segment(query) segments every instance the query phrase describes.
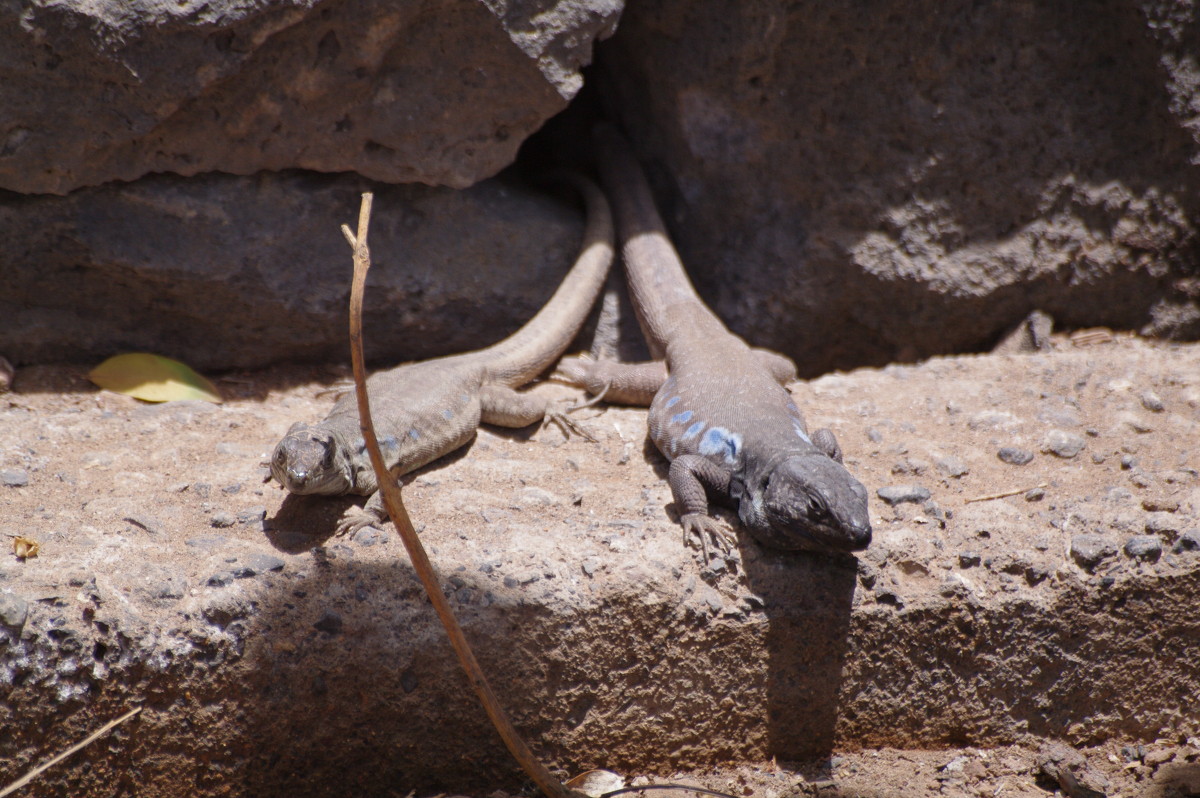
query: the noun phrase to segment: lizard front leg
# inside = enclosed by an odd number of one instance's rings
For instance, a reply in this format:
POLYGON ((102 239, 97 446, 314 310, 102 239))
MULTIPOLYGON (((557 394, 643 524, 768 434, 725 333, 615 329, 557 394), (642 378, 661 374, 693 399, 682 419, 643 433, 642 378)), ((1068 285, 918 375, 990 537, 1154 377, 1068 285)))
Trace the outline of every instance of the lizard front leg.
POLYGON ((674 500, 680 512, 686 546, 694 535, 699 539, 706 564, 709 558, 707 544, 708 537, 726 553, 730 551, 735 540, 731 534, 722 529, 708 513, 708 502, 706 489, 728 496, 731 473, 703 456, 688 454, 679 457, 671 462, 668 479, 674 500))
POLYGON ((574 433, 592 442, 596 440, 589 432, 561 411, 551 408, 545 398, 532 394, 519 392, 507 386, 496 383, 485 383, 479 391, 482 422, 510 428, 522 428, 538 422, 555 422, 569 435, 574 433))

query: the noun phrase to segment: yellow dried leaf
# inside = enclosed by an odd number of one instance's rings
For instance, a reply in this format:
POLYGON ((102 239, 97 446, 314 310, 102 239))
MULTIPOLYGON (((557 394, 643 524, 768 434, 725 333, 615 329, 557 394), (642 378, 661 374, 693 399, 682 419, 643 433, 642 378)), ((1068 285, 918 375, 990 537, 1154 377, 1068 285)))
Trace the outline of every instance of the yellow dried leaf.
POLYGON ((220 403, 222 399, 212 383, 181 362, 165 357, 143 353, 135 353, 115 356, 105 361, 91 371, 88 376, 91 381, 102 388, 125 394, 148 402, 161 402, 192 399, 220 403))
POLYGON ((38 556, 40 545, 35 541, 25 537, 14 537, 13 544, 13 550, 15 555, 19 558, 24 559, 38 556))

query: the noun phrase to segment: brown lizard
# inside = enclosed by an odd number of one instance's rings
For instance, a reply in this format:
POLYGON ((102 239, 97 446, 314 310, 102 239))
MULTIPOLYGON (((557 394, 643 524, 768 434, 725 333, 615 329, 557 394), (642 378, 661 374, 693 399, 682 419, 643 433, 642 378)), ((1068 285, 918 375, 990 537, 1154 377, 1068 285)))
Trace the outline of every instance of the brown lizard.
MULTIPOLYGON (((466 444, 474 437, 480 422, 515 428, 550 419, 586 436, 560 412, 548 408, 546 399, 516 391, 547 369, 575 338, 605 282, 613 256, 613 233, 610 209, 602 192, 588 179, 572 177, 586 204, 587 227, 578 259, 546 305, 520 330, 497 344, 478 351, 408 364, 373 374, 367 381, 377 432, 384 458, 394 476, 406 474, 466 444)), ((365 508, 350 507, 337 526, 338 535, 387 520, 375 478, 361 435, 355 397, 351 394, 342 397, 323 421, 312 425, 297 422, 275 447, 270 463, 272 477, 292 493, 329 495, 356 494, 369 496, 365 508)))

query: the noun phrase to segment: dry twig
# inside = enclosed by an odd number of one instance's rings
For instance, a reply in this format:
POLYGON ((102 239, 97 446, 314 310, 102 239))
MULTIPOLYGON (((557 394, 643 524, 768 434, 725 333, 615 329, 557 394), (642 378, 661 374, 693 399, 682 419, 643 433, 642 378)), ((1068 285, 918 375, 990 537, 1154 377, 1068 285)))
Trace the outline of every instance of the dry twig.
POLYGON ((1 790, 0 791, 0 798, 8 795, 26 785, 47 769, 69 757, 98 739, 111 730, 141 712, 142 707, 137 707, 118 718, 106 724, 87 738, 59 754, 36 768, 1 790))
POLYGON ((1025 493, 1036 488, 1046 488, 1048 483, 1043 482, 1033 487, 1017 488, 992 494, 969 498, 963 502, 968 503, 993 500, 1012 496, 1025 493))
POLYGON ((379 448, 370 411, 363 360, 361 312, 365 281, 371 263, 367 239, 373 193, 363 193, 356 236, 345 224, 340 228, 354 250, 354 272, 350 302, 350 336, 352 363, 361 429, 387 512, 403 542, 415 570, 448 635, 467 677, 493 724, 516 760, 542 791, 551 798, 576 798, 582 795, 566 788, 536 759, 503 710, 479 666, 442 590, 441 583, 420 541, 404 506, 399 486, 386 467, 379 448))

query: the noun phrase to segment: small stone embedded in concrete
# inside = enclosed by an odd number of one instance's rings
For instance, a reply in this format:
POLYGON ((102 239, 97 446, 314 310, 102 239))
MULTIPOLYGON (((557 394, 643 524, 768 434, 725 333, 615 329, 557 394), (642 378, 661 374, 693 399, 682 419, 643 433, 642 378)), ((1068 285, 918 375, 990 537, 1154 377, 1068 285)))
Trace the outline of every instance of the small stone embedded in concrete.
POLYGON ((1162 542, 1157 536, 1149 535, 1133 536, 1125 542, 1124 549, 1126 555, 1133 559, 1152 562, 1158 560, 1162 552, 1162 542))
POLYGON ((1002 447, 997 454, 1000 460, 1011 465, 1021 466, 1030 463, 1034 458, 1034 453, 1028 450, 1015 447, 1002 447))
MULTIPOLYGON (((502 579, 504 587, 511 589, 515 589, 520 586, 520 582, 515 576, 507 575, 502 579)), ((586 565, 583 570, 590 576, 594 573, 594 570, 589 572, 586 565)))
POLYGON ((918 485, 881 486, 877 491, 879 498, 892 506, 902 503, 921 503, 931 498, 930 490, 918 485))
POLYGON ((1065 459, 1073 458, 1083 451, 1086 445, 1086 441, 1084 437, 1074 433, 1059 429, 1053 429, 1047 435, 1043 445, 1043 450, 1065 459))
POLYGON ((223 494, 230 495, 234 495, 240 492, 243 487, 241 483, 232 483, 232 484, 224 486, 220 489, 223 494))
POLYGON ((583 560, 581 567, 584 573, 589 577, 594 575, 599 565, 599 560, 595 557, 588 557, 583 560))
POLYGON ((326 609, 319 620, 312 625, 319 631, 334 635, 339 634, 343 626, 343 621, 339 613, 326 609))
POLYGON ((206 581, 206 585, 212 587, 224 587, 231 583, 235 577, 230 571, 222 571, 212 574, 206 581))
POLYGON ((1120 461, 1120 466, 1122 470, 1129 470, 1135 467, 1137 463, 1136 458, 1130 454, 1123 454, 1120 461))
POLYGON ((1024 499, 1028 502, 1034 502, 1042 500, 1045 496, 1045 490, 1040 487, 1035 487, 1025 492, 1024 499))
POLYGON ((1072 557, 1079 566, 1090 572, 1104 560, 1116 554, 1117 548, 1109 539, 1101 535, 1090 533, 1085 533, 1072 536, 1070 552, 1072 557))
POLYGON ((237 521, 236 517, 232 514, 226 511, 218 511, 213 513, 210 519, 210 524, 216 528, 225 528, 232 527, 237 521))
POLYGON ((1144 498, 1141 503, 1143 509, 1149 512, 1179 512, 1180 504, 1177 500, 1160 498, 1144 498))
POLYGON ((1173 552, 1178 554, 1190 552, 1196 552, 1200 551, 1200 531, 1192 530, 1181 535, 1175 543, 1172 549, 1173 552))
POLYGON ((866 433, 868 440, 874 443, 879 443, 883 441, 883 435, 876 427, 871 427, 867 429, 866 433))
POLYGON ((964 551, 959 554, 959 563, 961 568, 970 568, 979 566, 982 560, 981 555, 975 552, 969 551, 964 551))
POLYGON ((1180 532, 1183 525, 1182 520, 1176 513, 1158 511, 1147 513, 1145 520, 1145 532, 1151 534, 1173 538, 1180 532))
POLYGON ((1147 410, 1153 412, 1162 412, 1164 409, 1163 401, 1153 391, 1145 391, 1141 397, 1141 404, 1147 410))
POLYGON ((6 487, 23 487, 29 485, 29 479, 28 472, 23 469, 4 469, 0 471, 0 484, 6 487))
POLYGON ((28 604, 25 599, 12 593, 0 592, 0 624, 15 634, 20 632, 25 623, 28 613, 28 604))
POLYGON ((965 462, 960 458, 953 456, 946 456, 938 458, 935 462, 935 466, 939 471, 947 476, 954 478, 961 477, 969 473, 969 468, 965 462))

